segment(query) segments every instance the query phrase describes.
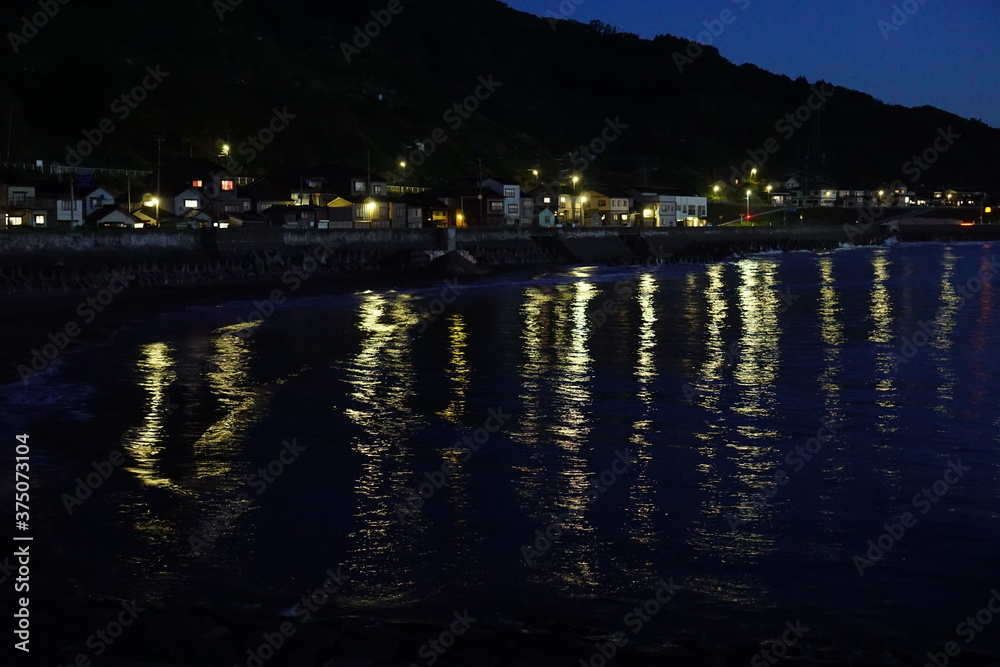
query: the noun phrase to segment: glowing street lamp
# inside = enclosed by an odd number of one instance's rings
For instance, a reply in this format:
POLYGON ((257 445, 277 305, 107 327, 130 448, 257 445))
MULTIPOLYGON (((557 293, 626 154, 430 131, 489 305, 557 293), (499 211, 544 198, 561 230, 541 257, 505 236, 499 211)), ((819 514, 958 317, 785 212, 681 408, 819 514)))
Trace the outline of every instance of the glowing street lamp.
POLYGON ((751 190, 748 189, 746 192, 747 212, 747 220, 751 219, 750 218, 750 205, 749 201, 751 193, 751 190))

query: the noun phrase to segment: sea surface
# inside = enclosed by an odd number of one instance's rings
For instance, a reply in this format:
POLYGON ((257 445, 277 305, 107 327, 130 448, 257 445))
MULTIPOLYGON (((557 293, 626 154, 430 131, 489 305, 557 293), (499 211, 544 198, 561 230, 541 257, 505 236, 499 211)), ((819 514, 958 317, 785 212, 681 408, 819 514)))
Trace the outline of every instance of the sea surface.
MULTIPOLYGON (((79 595, 284 610, 339 569, 350 577, 328 607, 374 617, 476 608, 494 621, 526 624, 529 611, 609 632, 625 628, 626 612, 652 597, 662 581, 680 587, 669 603, 674 614, 724 621, 728 615, 765 613, 780 636, 784 621, 807 617, 815 626, 868 638, 907 637, 927 651, 958 640, 957 623, 983 608, 1000 582, 1000 390, 1000 314, 993 245, 925 244, 759 255, 710 264, 570 268, 386 290, 289 300, 263 319, 252 300, 177 310, 123 327, 108 341, 75 349, 31 382, 0 388, 0 413, 12 430, 31 433, 35 534, 79 595), (96 466, 112 472, 94 489, 79 487, 96 466)), ((980 649, 997 645, 998 628, 986 628, 972 639, 980 649)), ((663 624, 645 631, 649 642, 666 641, 663 624)))

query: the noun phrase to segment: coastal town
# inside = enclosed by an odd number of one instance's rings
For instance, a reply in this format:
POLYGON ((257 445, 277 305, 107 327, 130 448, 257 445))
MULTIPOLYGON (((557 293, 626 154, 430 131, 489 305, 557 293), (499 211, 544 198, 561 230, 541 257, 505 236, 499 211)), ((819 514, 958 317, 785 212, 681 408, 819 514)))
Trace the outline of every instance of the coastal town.
POLYGON ((42 163, 0 166, 0 221, 5 229, 144 229, 255 228, 324 229, 483 227, 697 227, 732 224, 756 224, 755 218, 775 213, 766 222, 783 221, 801 209, 888 207, 898 208, 979 207, 979 222, 988 221, 992 209, 986 192, 963 188, 916 189, 897 182, 877 188, 849 188, 795 177, 766 178, 752 169, 747 178, 715 181, 698 194, 675 188, 646 186, 616 187, 586 181, 582 173, 564 172, 550 180, 536 168, 519 175, 476 175, 433 187, 406 186, 398 175, 389 179, 366 168, 330 163, 280 169, 253 179, 210 159, 187 157, 168 160, 156 171, 71 167, 42 163), (709 215, 709 204, 727 204, 726 215, 709 215), (743 213, 730 214, 737 204, 743 213))

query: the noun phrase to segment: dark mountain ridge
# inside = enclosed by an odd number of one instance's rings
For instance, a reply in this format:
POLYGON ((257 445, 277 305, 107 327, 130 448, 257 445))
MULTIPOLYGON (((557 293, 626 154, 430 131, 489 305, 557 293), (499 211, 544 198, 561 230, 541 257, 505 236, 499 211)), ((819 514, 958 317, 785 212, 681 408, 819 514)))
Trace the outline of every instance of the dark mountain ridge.
POLYGON ((68 147, 99 138, 84 165, 153 168, 157 160, 156 136, 164 136, 163 155, 216 155, 226 143, 246 176, 284 164, 335 161, 364 165, 370 153, 373 168, 400 183, 431 184, 479 170, 511 174, 529 181, 531 169, 540 168, 545 179, 580 170, 587 180, 675 185, 704 192, 715 182, 733 178, 754 157, 764 179, 804 174, 812 183, 874 188, 899 180, 913 186, 1000 189, 995 157, 1000 147, 1000 131, 929 106, 911 109, 880 103, 869 95, 832 85, 771 74, 751 65, 734 66, 710 46, 692 60, 677 59, 691 43, 668 35, 645 40, 597 22, 553 21, 513 10, 497 0, 398 0, 342 6, 307 0, 268 3, 233 0, 200 1, 106 0, 63 5, 28 39, 40 11, 38 3, 17 2, 0 8, 0 25, 11 28, 0 64, 0 115, 11 118, 10 161, 67 161, 68 147), (141 86, 151 70, 167 74, 122 118, 123 98, 141 86), (276 113, 294 116, 280 132, 267 131, 276 113), (934 144, 943 131, 956 139, 942 152, 934 144), (914 170, 926 150, 933 163, 914 170), (621 129, 609 142, 609 123, 621 129), (399 169, 400 156, 411 163, 406 171, 399 169), (815 91, 827 91, 818 105, 815 91))

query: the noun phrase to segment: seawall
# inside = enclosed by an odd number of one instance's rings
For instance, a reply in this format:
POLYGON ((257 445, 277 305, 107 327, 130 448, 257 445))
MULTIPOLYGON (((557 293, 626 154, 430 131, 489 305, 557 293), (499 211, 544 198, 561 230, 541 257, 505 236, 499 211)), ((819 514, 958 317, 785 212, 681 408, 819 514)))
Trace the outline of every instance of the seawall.
POLYGON ((890 233, 902 240, 983 240, 1000 238, 1000 226, 903 229, 873 228, 867 231, 820 225, 797 227, 641 228, 290 230, 262 230, 240 229, 179 232, 116 230, 85 231, 65 233, 29 230, 0 233, 0 294, 22 294, 36 292, 82 292, 103 287, 115 272, 131 277, 131 288, 222 284, 278 277, 293 269, 346 275, 380 271, 421 273, 430 260, 432 251, 467 250, 483 268, 523 265, 600 264, 635 264, 651 259, 667 262, 713 261, 736 255, 768 250, 830 249, 845 243, 864 244, 881 243, 890 233))

